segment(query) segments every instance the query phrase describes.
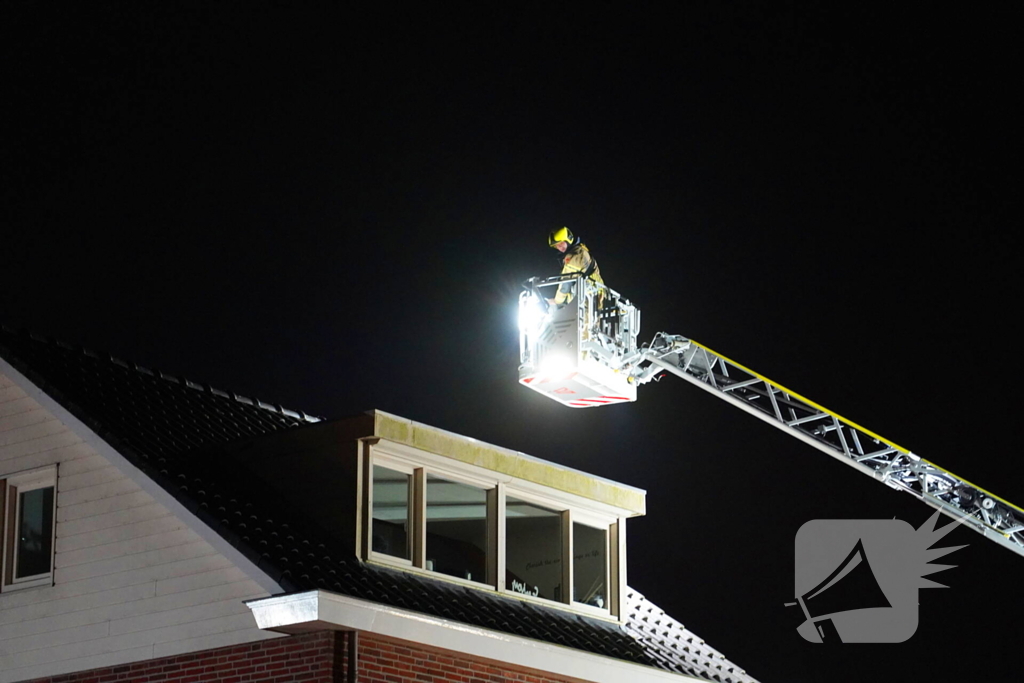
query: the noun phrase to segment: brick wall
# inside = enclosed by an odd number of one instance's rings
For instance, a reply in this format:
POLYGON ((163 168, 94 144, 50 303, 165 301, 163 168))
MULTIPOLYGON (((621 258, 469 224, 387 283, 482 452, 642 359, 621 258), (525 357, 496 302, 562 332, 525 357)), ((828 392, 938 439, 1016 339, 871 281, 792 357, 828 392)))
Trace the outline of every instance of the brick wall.
POLYGON ((552 677, 525 667, 517 668, 506 664, 472 659, 454 652, 442 650, 430 650, 409 642, 382 638, 378 636, 360 633, 358 652, 358 683, 502 683, 506 682, 527 683, 569 683, 578 679, 552 677))
MULTIPOLYGON (((58 676, 36 679, 32 683, 347 683, 347 633, 324 631, 229 647, 58 676)), ((571 683, 577 679, 552 677, 530 669, 470 658, 451 651, 428 649, 413 643, 360 633, 358 637, 358 683, 571 683)))
POLYGON ((347 662, 345 634, 325 631, 211 650, 70 674, 37 679, 31 683, 272 683, 298 682, 309 683, 340 683, 344 681, 347 662))

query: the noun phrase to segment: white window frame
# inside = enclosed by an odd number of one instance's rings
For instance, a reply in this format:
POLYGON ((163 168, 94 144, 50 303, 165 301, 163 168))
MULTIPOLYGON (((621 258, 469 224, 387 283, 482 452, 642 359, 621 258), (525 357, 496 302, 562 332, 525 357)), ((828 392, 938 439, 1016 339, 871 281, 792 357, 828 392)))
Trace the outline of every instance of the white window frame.
MULTIPOLYGON (((494 547, 496 543, 496 520, 495 516, 496 498, 496 482, 489 482, 425 465, 421 470, 423 474, 422 518, 423 522, 421 544, 423 551, 422 563, 417 566, 435 577, 442 577, 466 585, 482 588, 495 589, 494 547), (428 494, 427 479, 428 474, 456 483, 472 487, 485 493, 487 514, 486 520, 487 534, 486 570, 484 580, 480 581, 452 576, 426 568, 427 541, 426 536, 426 511, 428 494)), ((422 512, 417 508, 417 513, 422 512)))
MULTIPOLYGON (((563 594, 567 592, 565 588, 567 575, 571 579, 571 564, 567 559, 567 553, 571 549, 566 546, 571 539, 566 539, 566 520, 569 513, 569 509, 564 502, 557 501, 545 496, 511 486, 507 486, 502 502, 506 512, 503 516, 503 520, 507 526, 507 499, 511 497, 532 505, 542 508, 560 515, 560 523, 559 528, 561 551, 560 563, 562 571, 561 582, 563 594)), ((564 597, 560 600, 554 600, 516 591, 506 584, 501 592, 506 595, 521 599, 548 605, 563 605, 567 606, 571 603, 564 597)), ((501 573, 503 579, 507 571, 506 562, 502 562, 501 573)), ((506 541, 507 533, 503 528, 502 541, 506 541)), ((507 546, 503 559, 507 558, 507 546)), ((571 585, 568 592, 571 596, 571 585)))
POLYGON ((2 543, 0 543, 0 578, 2 582, 1 591, 6 592, 42 586, 52 586, 54 581, 57 515, 57 466, 52 466, 41 469, 7 475, 0 479, 3 486, 2 505, 2 543), (26 577, 15 577, 19 542, 16 537, 20 524, 20 495, 29 492, 50 487, 54 489, 50 546, 50 571, 26 577))
POLYGON ((605 607, 599 607, 579 602, 573 598, 571 603, 574 608, 585 612, 600 615, 607 615, 611 613, 612 595, 612 578, 614 574, 612 563, 611 545, 612 541, 614 519, 610 520, 601 519, 570 509, 568 524, 570 559, 572 572, 571 576, 573 583, 570 587, 570 597, 575 593, 575 569, 574 526, 578 524, 599 531, 604 531, 604 551, 605 563, 604 567, 605 607))
POLYGON ((364 495, 367 502, 367 556, 368 561, 426 574, 432 577, 459 584, 478 588, 494 590, 493 547, 488 548, 487 556, 488 566, 485 582, 452 576, 426 568, 426 477, 428 473, 454 482, 476 487, 486 492, 488 507, 488 545, 493 546, 497 544, 495 527, 496 481, 470 473, 438 467, 387 447, 380 449, 377 444, 371 444, 367 456, 367 489, 364 495), (412 495, 410 496, 412 559, 408 560, 372 551, 372 474, 374 465, 412 475, 412 495))
POLYGON ((362 537, 361 555, 366 561, 429 576, 435 579, 497 593, 517 599, 615 621, 620 621, 620 601, 625 578, 625 552, 624 517, 614 509, 543 485, 385 440, 366 441, 361 460, 364 476, 360 478, 360 507, 365 513, 356 537, 362 537), (485 582, 465 579, 426 569, 426 477, 428 473, 441 478, 479 488, 487 492, 488 512, 488 568, 485 582), (512 591, 505 583, 506 566, 506 500, 508 496, 561 513, 562 575, 563 597, 557 601, 512 591), (411 475, 410 526, 413 532, 411 561, 372 551, 372 472, 375 465, 411 475), (574 522, 605 531, 606 606, 602 608, 574 601, 572 597, 574 575, 572 571, 572 526, 574 522))
POLYGON ((373 458, 370 463, 368 480, 369 484, 367 493, 368 507, 368 548, 369 558, 378 562, 406 567, 413 567, 416 556, 416 537, 417 517, 416 504, 417 476, 416 469, 400 461, 394 461, 389 458, 373 458), (408 504, 408 524, 407 533, 410 559, 402 558, 379 552, 373 550, 373 469, 377 466, 410 476, 410 482, 408 504))
MULTIPOLYGON (((514 591, 503 585, 502 594, 546 605, 561 605, 592 616, 607 618, 617 613, 617 594, 612 593, 612 583, 620 571, 614 563, 610 545, 614 530, 613 526, 618 520, 615 515, 604 514, 568 503, 560 498, 537 491, 532 485, 529 489, 510 485, 505 488, 505 495, 502 499, 503 513, 506 497, 512 497, 561 514, 562 574, 563 596, 561 600, 552 600, 514 591), (600 608, 575 601, 572 597, 574 575, 572 524, 576 522, 606 532, 606 563, 605 568, 608 599, 605 607, 600 608)), ((504 579, 504 552, 501 574, 504 579)), ((506 536, 503 528, 501 536, 503 542, 506 536)))

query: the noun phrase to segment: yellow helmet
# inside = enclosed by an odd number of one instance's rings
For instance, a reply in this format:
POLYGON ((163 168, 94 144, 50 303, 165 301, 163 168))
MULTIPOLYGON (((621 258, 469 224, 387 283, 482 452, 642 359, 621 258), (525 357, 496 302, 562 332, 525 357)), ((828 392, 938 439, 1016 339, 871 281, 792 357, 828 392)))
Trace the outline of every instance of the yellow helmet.
POLYGON ((560 242, 566 242, 571 246, 574 242, 574 235, 567 227, 563 227, 551 232, 549 235, 548 242, 550 247, 553 247, 560 242))

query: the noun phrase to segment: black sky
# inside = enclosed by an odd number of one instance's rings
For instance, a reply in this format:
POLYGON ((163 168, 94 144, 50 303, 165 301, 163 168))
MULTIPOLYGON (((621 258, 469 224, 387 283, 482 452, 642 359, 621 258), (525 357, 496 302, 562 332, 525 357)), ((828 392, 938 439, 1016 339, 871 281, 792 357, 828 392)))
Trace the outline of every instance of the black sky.
POLYGON ((781 605, 793 599, 793 538, 810 518, 901 518, 918 527, 930 510, 673 378, 641 389, 638 404, 572 412, 516 385, 515 300, 522 280, 558 267, 544 235, 565 224, 584 236, 610 285, 642 308, 645 340, 659 330, 690 336, 1011 501, 1024 503, 1016 382, 1020 275, 1020 14, 888 10, 876 13, 775 8, 740 10, 697 5, 662 15, 562 8, 358 9, 322 6, 283 10, 253 3, 200 4, 82 3, 71 8, 16 1, 2 11, 5 127, 0 152, 0 320, 187 377, 329 418, 377 408, 647 489, 649 515, 630 524, 630 583, 762 681, 1001 679, 1015 672, 1024 559, 965 530, 952 532, 957 567, 940 576, 950 589, 921 591, 919 631, 908 643, 824 649, 797 636, 798 616, 781 605))

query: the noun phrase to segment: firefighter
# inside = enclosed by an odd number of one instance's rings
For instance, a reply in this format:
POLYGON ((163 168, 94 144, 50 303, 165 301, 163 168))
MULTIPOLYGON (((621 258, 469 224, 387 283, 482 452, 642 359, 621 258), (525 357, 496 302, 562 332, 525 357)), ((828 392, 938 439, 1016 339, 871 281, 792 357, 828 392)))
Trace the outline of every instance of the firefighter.
MULTIPOLYGON (((593 281, 600 284, 604 284, 596 261, 591 255, 586 246, 566 226, 551 232, 548 239, 549 246, 561 252, 564 256, 562 260, 562 274, 583 273, 593 281)), ((548 301, 553 304, 563 305, 573 300, 573 282, 566 282, 560 286, 554 298, 548 301)))

